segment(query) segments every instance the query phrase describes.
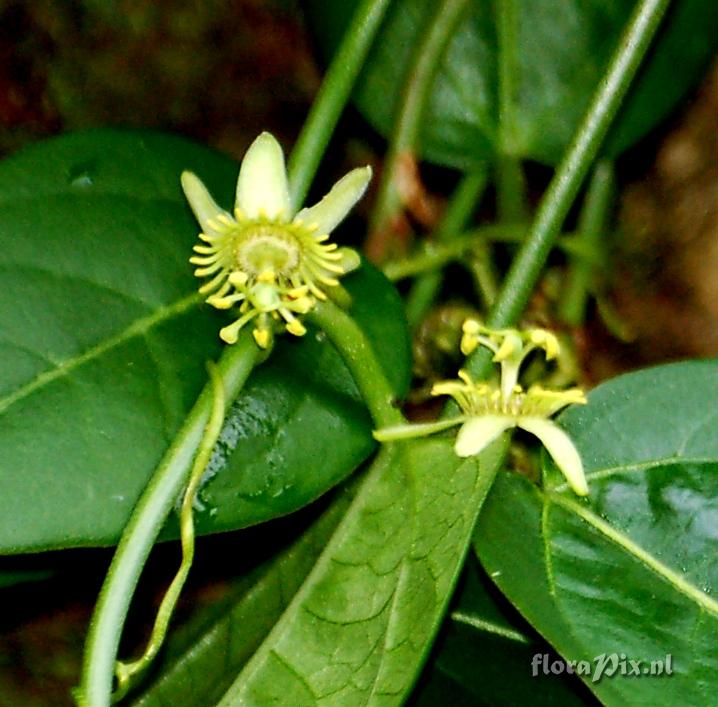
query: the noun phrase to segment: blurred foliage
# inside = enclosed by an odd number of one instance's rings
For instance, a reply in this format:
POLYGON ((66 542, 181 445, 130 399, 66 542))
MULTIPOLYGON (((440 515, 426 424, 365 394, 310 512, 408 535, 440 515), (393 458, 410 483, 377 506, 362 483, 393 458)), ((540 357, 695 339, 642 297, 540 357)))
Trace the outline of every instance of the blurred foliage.
POLYGON ((209 0, 200 4, 176 0, 158 3, 147 0, 73 0, 68 2, 0 0, 0 151, 7 152, 31 140, 56 132, 97 125, 155 126, 184 133, 238 155, 261 129, 269 129, 280 137, 294 137, 320 78, 311 59, 295 0, 209 0))

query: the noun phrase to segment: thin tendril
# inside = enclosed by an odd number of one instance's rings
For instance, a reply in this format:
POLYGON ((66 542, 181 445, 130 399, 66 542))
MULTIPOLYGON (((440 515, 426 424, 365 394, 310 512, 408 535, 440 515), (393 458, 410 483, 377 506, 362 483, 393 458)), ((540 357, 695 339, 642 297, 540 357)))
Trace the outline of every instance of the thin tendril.
POLYGON ((223 425, 226 408, 224 386, 217 366, 211 361, 206 364, 212 387, 212 409, 190 473, 189 480, 184 492, 180 513, 180 527, 182 558, 180 566, 160 605, 148 644, 142 656, 131 662, 116 661, 115 670, 117 688, 113 695, 113 702, 120 699, 128 692, 133 677, 147 668, 158 654, 165 640, 170 620, 194 559, 195 537, 193 512, 195 499, 204 474, 223 425))

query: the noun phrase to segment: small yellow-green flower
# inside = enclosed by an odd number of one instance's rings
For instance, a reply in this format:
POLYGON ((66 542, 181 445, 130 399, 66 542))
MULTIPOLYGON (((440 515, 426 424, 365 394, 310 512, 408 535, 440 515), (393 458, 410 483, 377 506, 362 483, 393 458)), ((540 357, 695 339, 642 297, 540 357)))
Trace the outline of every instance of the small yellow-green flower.
POLYGON ((517 384, 521 365, 529 353, 537 349, 543 349, 547 360, 555 359, 561 349, 558 340, 550 331, 536 328, 521 331, 514 329, 504 329, 494 330, 484 326, 474 319, 469 319, 464 322, 461 343, 461 350, 464 355, 469 355, 481 344, 494 352, 493 361, 499 363, 501 368, 501 387, 503 399, 506 402, 517 384))
POLYGON ((583 496, 588 495, 588 488, 580 456, 569 436, 549 418, 569 404, 583 404, 587 402, 582 390, 576 388, 560 391, 549 390, 535 384, 526 391, 517 383, 521 363, 531 351, 540 348, 544 350, 547 358, 554 358, 559 352, 559 345, 554 335, 542 329, 534 329, 523 332, 514 329, 491 330, 471 320, 465 323, 462 351, 471 352, 479 345, 484 345, 494 351, 494 361, 501 365, 500 385, 473 381, 466 371, 459 371, 459 380, 445 381, 434 384, 432 395, 450 395, 461 409, 461 415, 451 419, 419 425, 406 425, 378 430, 373 434, 380 442, 430 434, 461 424, 453 449, 459 458, 478 454, 503 433, 511 428, 518 427, 531 433, 540 439, 576 494, 583 496))
POLYGON ((189 261, 197 266, 194 275, 210 279, 200 287, 200 293, 209 295, 206 302, 219 309, 239 308, 239 317, 220 331, 221 339, 231 344, 236 342, 241 328, 250 322, 254 323, 253 336, 260 347, 267 348, 277 325, 282 325, 290 333, 301 337, 306 330, 300 318, 314 307, 317 300, 326 299, 328 289, 338 285, 338 278, 358 266, 360 256, 353 250, 328 242, 329 235, 362 196, 371 178, 371 169, 367 167, 354 169, 337 182, 327 195, 315 205, 295 213, 291 205, 284 159, 281 147, 271 134, 264 132, 252 143, 242 162, 237 183, 234 213, 230 214, 217 205, 202 182, 191 172, 184 171, 181 179, 184 192, 202 230, 199 237, 204 243, 193 246, 196 253, 189 261))
POLYGON ((459 420, 462 424, 456 439, 455 451, 458 456, 465 457, 477 454, 508 429, 518 427, 531 433, 538 437, 554 460, 575 493, 582 496, 588 494, 588 488, 580 456, 569 436, 555 423, 548 418, 569 404, 583 404, 587 402, 582 390, 577 388, 561 391, 547 390, 538 385, 531 386, 526 392, 517 384, 506 400, 503 391, 489 384, 473 382, 465 371, 459 371, 460 381, 447 381, 435 384, 432 395, 449 395, 455 399, 463 414, 459 420))

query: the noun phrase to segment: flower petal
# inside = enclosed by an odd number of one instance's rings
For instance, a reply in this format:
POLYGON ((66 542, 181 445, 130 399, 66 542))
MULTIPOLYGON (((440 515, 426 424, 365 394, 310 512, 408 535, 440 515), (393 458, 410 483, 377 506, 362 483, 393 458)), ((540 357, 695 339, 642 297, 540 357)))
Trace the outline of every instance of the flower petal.
POLYGON ((523 409, 527 417, 550 417, 563 408, 572 404, 586 404, 587 400, 581 388, 575 388, 559 391, 542 388, 539 384, 533 384, 527 392, 523 409))
POLYGON ((589 491, 583 468, 582 460, 573 442, 566 432, 553 422, 544 418, 519 418, 518 426, 538 437, 546 448, 574 492, 580 496, 587 496, 589 491))
POLYGON ((458 457, 466 457, 478 454, 505 431, 516 425, 514 420, 508 416, 498 415, 484 415, 477 417, 471 417, 462 426, 457 436, 454 449, 458 457))
POLYGON ((329 234, 346 216, 351 209, 361 198, 365 192, 372 175, 372 169, 368 166, 361 168, 356 168, 340 179, 324 197, 314 206, 302 209, 295 217, 295 222, 301 222, 309 227, 315 227, 320 234, 329 234))
POLYGON ((209 223, 210 220, 216 219, 217 216, 222 215, 229 217, 228 213, 219 207, 212 197, 203 183, 195 174, 189 171, 183 171, 181 175, 181 183, 183 190, 192 210, 201 226, 202 230, 206 233, 214 230, 209 223))
POLYGON ((337 262, 337 264, 341 269, 342 274, 346 274, 359 268, 361 264, 361 257, 357 251, 348 247, 342 247, 337 250, 341 257, 337 262))
POLYGON ((277 140, 269 132, 263 132, 256 138, 247 151, 242 161, 236 189, 236 207, 245 219, 255 220, 263 216, 271 220, 286 222, 290 221, 291 207, 283 151, 277 140))

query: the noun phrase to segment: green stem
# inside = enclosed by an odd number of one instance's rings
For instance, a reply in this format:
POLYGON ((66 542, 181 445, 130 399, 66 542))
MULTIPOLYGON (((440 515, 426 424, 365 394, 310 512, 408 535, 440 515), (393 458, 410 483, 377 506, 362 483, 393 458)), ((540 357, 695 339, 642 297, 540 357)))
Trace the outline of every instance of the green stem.
MULTIPOLYGON (((587 190, 585 200, 579 218, 578 226, 582 245, 593 252, 599 252, 607 228, 615 189, 613 164, 605 159, 597 164, 587 190)), ((581 259, 572 259, 566 279, 558 315, 562 321, 572 326, 580 326, 585 320, 588 298, 595 272, 594 265, 581 259)))
POLYGON ((483 311, 488 311, 491 307, 496 299, 498 287, 497 284, 496 269, 492 257, 492 251, 489 242, 480 242, 470 252, 466 264, 473 278, 475 290, 484 309, 483 311))
POLYGON ((526 228, 522 226, 507 226, 500 224, 489 224, 456 236, 452 239, 444 242, 439 242, 432 239, 414 254, 398 260, 390 261, 383 267, 383 271, 387 278, 394 282, 440 269, 451 262, 462 259, 465 253, 479 242, 484 240, 499 242, 518 242, 526 235, 526 228))
MULTIPOLYGON (((106 707, 110 704, 114 667, 121 633, 132 596, 150 551, 171 509, 187 480, 187 475, 211 414, 213 397, 211 381, 204 388, 140 498, 126 526, 103 585, 90 626, 84 654, 82 682, 76 692, 76 700, 81 707, 106 707)), ((235 399, 253 368, 264 359, 267 353, 258 349, 248 332, 234 345, 226 348, 218 364, 226 399, 231 401, 235 399)))
MULTIPOLYGON (((528 235, 512 264, 487 322, 490 327, 499 328, 510 326, 516 322, 527 303, 565 218, 633 79, 669 5, 669 0, 641 0, 637 5, 604 76, 570 146, 542 200, 528 235)), ((488 352, 480 348, 467 361, 466 368, 475 379, 484 378, 489 366, 488 352)))
MULTIPOLYGON (((447 206, 441 222, 434 233, 433 239, 438 242, 449 242, 463 231, 469 221, 486 186, 488 179, 488 170, 485 166, 483 169, 468 173, 460 181, 447 206)), ((406 312, 409 325, 413 330, 421 322, 437 297, 441 287, 443 275, 440 269, 424 273, 413 283, 406 300, 406 312)))
POLYGON ((352 374, 364 402, 369 409, 376 428, 389 427, 402 424, 406 422, 402 414, 394 405, 394 393, 375 354, 371 345, 362 331, 351 317, 346 312, 329 301, 319 302, 306 319, 323 330, 334 345, 352 374))
POLYGON ((528 211, 525 177, 521 161, 514 157, 506 155, 498 155, 495 166, 496 174, 497 204, 498 220, 502 223, 522 223, 527 221, 528 211))
MULTIPOLYGON (((389 262, 384 266, 383 271, 387 278, 394 282, 440 269, 452 261, 462 260, 467 252, 475 249, 483 244, 494 242, 511 243, 521 243, 527 232, 526 226, 512 225, 492 224, 486 226, 482 226, 465 233, 446 243, 430 243, 417 253, 406 258, 389 262)), ((584 245, 579 234, 568 233, 557 241, 556 246, 572 256, 592 264, 598 264, 599 260, 595 252, 584 245)))
POLYGON ((424 33, 414 50, 408 76, 399 102, 400 108, 384 163, 381 181, 370 227, 370 233, 381 233, 401 208, 401 201, 397 186, 397 175, 402 157, 407 154, 413 155, 416 150, 423 111, 442 55, 463 10, 468 5, 468 0, 443 0, 437 2, 435 13, 427 13, 424 33))
POLYGON ((340 116, 350 96, 353 86, 386 12, 391 0, 362 0, 357 9, 327 72, 290 157, 288 169, 290 190, 293 206, 297 209, 303 204, 318 167, 340 116))
POLYGON ((376 440, 382 442, 389 442, 408 439, 412 439, 432 435, 463 423, 467 418, 458 416, 448 420, 444 419, 426 423, 415 423, 398 425, 391 427, 386 427, 375 430, 372 434, 376 440))
POLYGON ((180 530, 182 557, 179 569, 165 594, 158 610, 153 628, 146 649, 140 658, 128 663, 120 661, 116 663, 117 688, 113 696, 113 702, 120 699, 131 689, 133 677, 143 672, 150 666, 162 647, 173 612, 189 573, 194 557, 195 541, 194 518, 194 506, 197 494, 225 419, 226 403, 224 396, 224 385, 216 365, 209 361, 207 367, 212 387, 213 400, 211 413, 191 470, 188 484, 184 492, 180 513, 180 530))

